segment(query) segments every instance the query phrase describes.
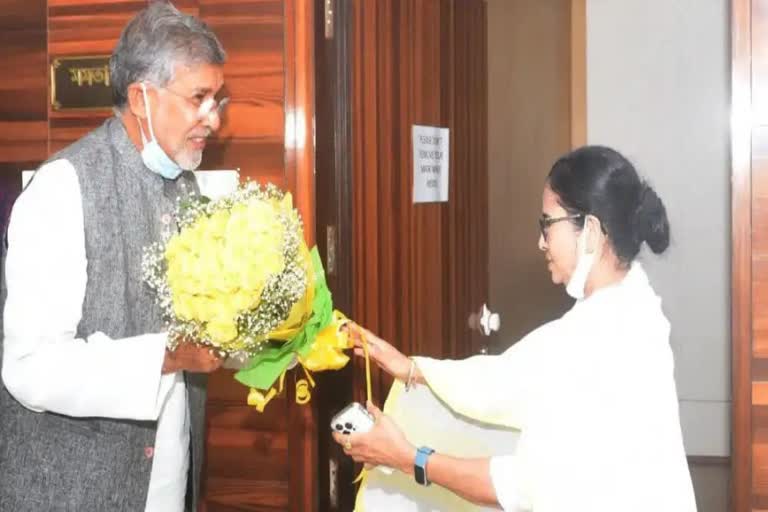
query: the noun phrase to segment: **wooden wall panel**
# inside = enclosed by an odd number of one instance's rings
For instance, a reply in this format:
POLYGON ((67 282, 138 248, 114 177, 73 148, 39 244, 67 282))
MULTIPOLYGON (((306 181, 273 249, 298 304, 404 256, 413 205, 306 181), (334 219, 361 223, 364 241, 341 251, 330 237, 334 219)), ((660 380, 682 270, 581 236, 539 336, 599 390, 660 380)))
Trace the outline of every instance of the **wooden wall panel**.
POLYGON ((768 234, 768 111, 768 4, 763 0, 734 0, 732 4, 732 238, 733 245, 732 262, 733 423, 732 511, 768 510, 768 234))
MULTIPOLYGON (((468 0, 384 0, 354 3, 353 56, 353 262, 354 318, 396 345, 405 353, 444 357, 463 357, 479 350, 479 341, 467 327, 467 319, 487 298, 487 123, 485 3, 468 0), (412 204, 412 162, 411 126, 415 124, 434 125, 450 128, 450 190, 448 203, 412 204)), ((375 399, 383 401, 391 380, 375 371, 375 399)), ((356 397, 364 398, 362 362, 356 365, 356 397)))
POLYGON ((231 99, 222 128, 205 153, 203 168, 212 169, 239 167, 243 176, 285 187, 284 162, 284 95, 285 91, 284 24, 284 2, 280 0, 199 0, 199 15, 219 36, 228 54, 228 60, 225 70, 226 88, 231 99))
MULTIPOLYGON (((283 0, 182 0, 173 2, 181 11, 201 17, 218 34, 228 54, 228 61, 225 67, 226 88, 231 100, 222 128, 207 147, 201 169, 240 168, 243 176, 285 187, 284 168, 284 53, 283 0)), ((85 55, 109 55, 127 21, 146 4, 145 0, 124 1, 106 0, 49 0, 49 62, 55 57, 85 55)), ((99 125, 112 112, 51 112, 51 152, 59 150, 99 125)))
POLYGON ((21 189, 21 175, 20 170, 34 169, 38 162, 0 162, 0 233, 5 233, 13 204, 20 193, 21 189))
POLYGON ((46 12, 44 3, 19 0, 8 0, 3 5, 3 14, 0 18, 0 32, 3 36, 3 48, 5 76, 0 85, 0 162, 6 163, 21 162, 36 162, 46 159, 48 131, 46 99, 47 90, 46 39, 46 12))
MULTIPOLYGON (((768 46, 761 40, 753 42, 751 48, 751 58, 752 89, 758 94, 753 94, 752 113, 754 122, 763 125, 768 125, 768 94, 761 92, 768 90, 768 46)), ((751 17, 752 33, 761 38, 768 33, 768 3, 763 0, 754 0, 751 5, 752 13, 751 17)))
MULTIPOLYGON (((756 368, 768 366, 768 125, 761 126, 763 119, 753 117, 751 153, 752 192, 751 201, 752 216, 751 237, 752 269, 751 295, 752 313, 752 366, 756 368)), ((752 389, 751 394, 752 416, 752 507, 768 507, 768 379, 764 376, 752 371, 752 389)), ((757 22, 754 17, 768 17, 768 10, 753 10, 753 35, 768 41, 768 23, 757 22)), ((755 99, 768 100, 768 95, 756 89, 756 82, 753 81, 753 94, 755 99)), ((758 102, 754 101, 753 108, 758 107, 758 102)), ((755 71, 753 66, 753 80, 755 71)))
POLYGON ((733 398, 732 413, 732 447, 731 508, 733 512, 748 512, 752 505, 752 284, 752 222, 751 117, 752 112, 751 63, 752 42, 751 37, 751 0, 733 0, 732 5, 732 114, 733 118, 731 135, 732 173, 732 391, 733 398))
MULTIPOLYGON (((225 69, 225 88, 232 99, 220 130, 205 151, 202 169, 240 169, 243 176, 290 189, 304 218, 309 243, 314 240, 313 124, 314 90, 312 2, 305 0, 173 0, 175 6, 206 21, 219 36, 229 56, 225 69)), ((127 21, 147 4, 147 0, 5 0, 0 24, 7 66, 14 74, 0 85, 0 215, 6 215, 20 188, 20 169, 32 169, 49 156, 100 125, 112 110, 56 112, 49 107, 49 63, 61 56, 109 55, 127 21)), ((263 415, 245 405, 246 389, 232 379, 232 371, 221 371, 210 378, 208 417, 208 456, 204 486, 206 511, 308 511, 316 508, 317 490, 312 481, 317 466, 314 409, 293 404, 291 382, 285 396, 272 402, 263 415)))
MULTIPOLYGON (((286 187, 293 192, 295 204, 302 217, 305 240, 311 248, 315 243, 315 73, 314 49, 315 33, 314 2, 307 0, 284 0, 285 79, 284 118, 285 176, 286 187)), ((292 398, 288 409, 289 421, 288 431, 291 441, 287 461, 290 472, 289 510, 296 512, 317 510, 319 501, 318 472, 318 456, 317 397, 304 407, 295 404, 292 398)), ((287 393, 289 397, 295 397, 295 377, 288 385, 287 393)))
POLYGON ((570 13, 570 67, 569 71, 570 79, 570 140, 572 148, 577 148, 587 144, 587 51, 586 45, 587 41, 587 11, 586 0, 571 0, 569 5, 570 13))
MULTIPOLYGON (((123 28, 133 15, 146 5, 146 1, 138 0, 127 1, 111 0, 48 0, 48 65, 57 57, 66 57, 100 55, 107 56, 111 54, 123 28)), ((97 111, 52 111, 49 96, 46 100, 50 122, 49 153, 54 153, 62 149, 98 126, 113 113, 110 108, 97 111)), ((182 0, 173 3, 181 10, 188 13, 198 15, 197 0, 182 0)))
MULTIPOLYGON (((751 138, 751 167, 752 171, 751 200, 752 219, 751 228, 752 274, 752 295, 751 300, 754 313, 752 320, 752 352, 753 364, 758 360, 764 360, 768 363, 768 314, 762 313, 768 311, 768 126, 753 126, 751 138)), ((753 405, 768 405, 768 401, 760 402, 760 398, 753 393, 753 405)), ((758 386, 753 374, 753 391, 758 386)), ((764 33, 768 35, 768 30, 764 33)))
POLYGON ((232 371, 219 371, 211 377, 209 384, 208 419, 208 445, 204 486, 205 510, 209 512, 223 512, 240 510, 265 511, 288 510, 290 491, 288 457, 289 450, 288 423, 289 403, 285 397, 276 398, 262 415, 243 404, 243 387, 233 382, 232 371))

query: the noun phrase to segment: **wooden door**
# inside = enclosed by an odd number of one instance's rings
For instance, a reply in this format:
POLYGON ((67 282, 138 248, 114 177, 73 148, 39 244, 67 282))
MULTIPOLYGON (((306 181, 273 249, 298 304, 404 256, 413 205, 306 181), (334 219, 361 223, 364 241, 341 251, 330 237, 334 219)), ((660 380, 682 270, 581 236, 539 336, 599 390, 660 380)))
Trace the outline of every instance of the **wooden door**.
MULTIPOLYGON (((390 341, 407 354, 460 358, 479 352, 484 343, 479 334, 468 327, 468 319, 487 299, 488 285, 486 25, 485 2, 473 0, 360 0, 340 3, 350 8, 350 40, 351 88, 348 95, 351 120, 351 287, 352 317, 390 341), (413 172, 411 126, 416 124, 450 128, 450 178, 448 203, 412 204, 413 172)), ((327 510, 351 511, 355 489, 349 460, 331 445, 326 452, 332 466, 338 469, 338 498, 327 510)), ((364 400, 365 391, 363 363, 358 363, 352 370, 351 389, 356 401, 364 400)), ((376 370, 373 375, 374 399, 381 405, 391 384, 388 378, 376 370)), ((330 438, 325 422, 319 422, 321 446, 330 438)), ((347 386, 333 404, 340 408, 348 398, 347 386)))
POLYGON ((768 0, 734 0, 732 4, 732 214, 732 272, 733 414, 732 511, 737 512, 768 510, 768 0))
MULTIPOLYGON (((487 116, 485 3, 472 0, 383 0, 354 3, 353 118, 353 220, 353 281, 355 318, 400 347, 405 353, 445 357, 463 357, 480 351, 482 341, 479 335, 468 327, 468 317, 487 301, 488 279, 487 252, 487 116), (413 160, 411 127, 415 124, 450 128, 450 185, 448 202, 412 204, 413 160)), ((383 399, 390 383, 376 375, 376 396, 383 399)))
MULTIPOLYGON (((314 142, 311 125, 314 113, 313 2, 306 0, 174 0, 175 6, 206 21, 218 35, 230 57, 225 67, 225 83, 232 100, 218 138, 207 148, 201 169, 240 169, 242 176, 274 184, 291 191, 303 216, 309 243, 314 242, 314 142)), ((101 124, 111 111, 56 112, 50 107, 49 66, 55 57, 109 55, 126 22, 148 2, 144 0, 5 0, 0 22, 5 62, 12 71, 0 87, 0 213, 4 224, 11 204, 21 187, 21 170, 34 168, 52 154, 101 124)), ((231 372, 222 371, 212 376, 209 388, 207 462, 204 481, 204 508, 209 511, 309 511, 317 509, 317 434, 315 426, 315 406, 301 407, 292 402, 290 384, 285 396, 274 401, 263 415, 245 405, 246 389, 232 380, 231 372)))

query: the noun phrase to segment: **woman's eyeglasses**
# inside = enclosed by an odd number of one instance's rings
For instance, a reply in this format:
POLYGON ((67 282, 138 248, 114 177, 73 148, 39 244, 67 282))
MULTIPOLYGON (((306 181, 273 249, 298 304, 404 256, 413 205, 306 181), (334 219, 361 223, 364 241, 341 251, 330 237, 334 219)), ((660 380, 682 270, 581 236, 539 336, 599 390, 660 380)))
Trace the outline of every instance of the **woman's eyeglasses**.
POLYGON ((547 238, 547 231, 551 225, 561 221, 578 219, 584 217, 584 214, 579 213, 560 217, 550 217, 543 215, 538 219, 541 236, 546 240, 547 238))

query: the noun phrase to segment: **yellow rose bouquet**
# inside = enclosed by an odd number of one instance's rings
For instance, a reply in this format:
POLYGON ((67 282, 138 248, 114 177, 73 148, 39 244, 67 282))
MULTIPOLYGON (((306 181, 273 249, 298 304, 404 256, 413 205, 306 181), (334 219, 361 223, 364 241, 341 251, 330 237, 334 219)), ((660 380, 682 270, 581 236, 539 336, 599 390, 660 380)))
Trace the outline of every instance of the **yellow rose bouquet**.
POLYGON ((142 263, 143 280, 152 289, 168 325, 169 349, 173 350, 181 339, 190 340, 209 347, 222 357, 238 360, 241 368, 234 378, 251 388, 247 401, 261 411, 281 389, 286 370, 300 364, 306 376, 297 387, 297 402, 306 403, 310 398, 309 387, 314 385, 310 372, 342 368, 350 359, 342 352, 351 345, 342 328, 345 318, 333 309, 321 262, 316 247, 310 251, 304 241, 301 219, 292 204, 292 196, 271 185, 264 187, 249 181, 234 192, 214 201, 195 195, 179 202, 175 216, 178 229, 166 234, 160 242, 145 248, 142 263))

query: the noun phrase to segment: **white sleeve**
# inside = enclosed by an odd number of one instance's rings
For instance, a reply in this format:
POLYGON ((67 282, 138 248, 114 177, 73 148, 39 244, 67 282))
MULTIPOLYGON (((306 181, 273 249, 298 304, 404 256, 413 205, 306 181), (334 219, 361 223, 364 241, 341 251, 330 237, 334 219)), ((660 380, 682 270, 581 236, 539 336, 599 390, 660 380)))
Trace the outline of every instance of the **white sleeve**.
POLYGON ((492 484, 495 490, 498 502, 504 511, 509 512, 521 512, 528 509, 520 492, 522 475, 519 456, 513 455, 503 455, 490 458, 490 473, 492 484))
POLYGON ((156 420, 175 379, 173 374, 161 376, 166 340, 166 333, 147 334, 125 339, 111 339, 99 331, 85 339, 76 339, 76 330, 81 319, 87 279, 82 202, 77 174, 70 162, 60 159, 43 166, 14 205, 8 228, 8 249, 5 263, 8 296, 5 303, 2 378, 7 389, 21 404, 34 411, 48 411, 76 417, 104 417, 140 420, 156 420))

